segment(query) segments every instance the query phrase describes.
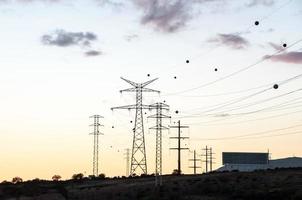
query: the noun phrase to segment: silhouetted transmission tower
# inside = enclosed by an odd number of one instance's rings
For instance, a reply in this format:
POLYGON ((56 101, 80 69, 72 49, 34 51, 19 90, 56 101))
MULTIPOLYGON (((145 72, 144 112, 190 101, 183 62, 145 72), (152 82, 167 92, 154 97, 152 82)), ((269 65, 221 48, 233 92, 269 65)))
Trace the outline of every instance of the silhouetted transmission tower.
POLYGON ((94 176, 98 176, 98 169, 99 163, 98 165, 99 157, 99 135, 103 135, 104 134, 100 133, 99 128, 100 126, 104 126, 100 124, 99 119, 104 117, 98 115, 92 115, 94 116, 89 117, 94 119, 94 123, 90 125, 94 127, 94 129, 93 133, 89 133, 94 136, 93 156, 93 174, 94 176))
POLYGON ((150 116, 147 118, 155 118, 156 120, 156 124, 155 126, 150 128, 156 130, 156 157, 155 176, 155 186, 162 185, 162 130, 167 130, 168 128, 162 125, 162 119, 166 118, 170 118, 172 117, 162 114, 163 109, 164 110, 168 111, 169 110, 169 106, 166 104, 162 103, 158 102, 160 103, 157 103, 150 105, 151 108, 156 109, 156 114, 150 116))
POLYGON ((143 114, 142 110, 145 109, 150 109, 150 105, 143 105, 142 101, 143 97, 142 96, 143 92, 158 92, 159 94, 159 91, 151 89, 145 87, 156 80, 157 80, 157 78, 143 83, 136 83, 121 77, 121 79, 133 86, 132 88, 125 89, 120 91, 121 93, 124 92, 135 92, 136 94, 136 104, 132 105, 123 106, 119 107, 115 107, 111 108, 112 110, 117 109, 129 109, 127 110, 136 109, 135 124, 133 131, 133 141, 131 161, 131 169, 130 174, 133 175, 136 171, 137 169, 141 169, 141 170, 143 174, 147 174, 147 166, 145 146, 144 130, 143 121, 143 114))

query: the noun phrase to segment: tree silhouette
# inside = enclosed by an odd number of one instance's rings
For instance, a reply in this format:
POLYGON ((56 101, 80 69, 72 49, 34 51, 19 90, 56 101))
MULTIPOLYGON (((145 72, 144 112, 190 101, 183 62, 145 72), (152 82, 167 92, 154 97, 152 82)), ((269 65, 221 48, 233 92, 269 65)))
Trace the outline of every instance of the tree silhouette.
POLYGON ((77 174, 74 174, 72 177, 72 179, 76 180, 80 180, 83 179, 84 175, 81 173, 77 174))
POLYGON ((52 180, 55 181, 59 181, 62 177, 59 175, 54 175, 53 177, 52 175, 52 180))
POLYGON ((23 182, 23 179, 19 177, 15 177, 12 179, 12 183, 16 184, 19 183, 23 182))

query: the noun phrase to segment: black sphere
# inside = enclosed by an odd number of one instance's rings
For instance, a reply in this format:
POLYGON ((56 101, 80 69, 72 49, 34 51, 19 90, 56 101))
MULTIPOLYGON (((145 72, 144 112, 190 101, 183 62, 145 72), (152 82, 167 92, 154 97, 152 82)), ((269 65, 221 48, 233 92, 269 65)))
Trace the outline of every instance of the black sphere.
POLYGON ((132 121, 129 122, 132 123, 132 121))
POLYGON ((218 71, 217 67, 216 69, 215 67, 215 71, 218 71))
POLYGON ((286 42, 285 44, 284 42, 283 47, 286 48, 287 46, 286 42))
POLYGON ((176 75, 175 77, 174 75, 174 79, 177 79, 176 75))
POLYGON ((147 74, 148 77, 150 77, 150 74, 147 74))
POLYGON ((186 60, 186 63, 189 63, 189 60, 186 60))
POLYGON ((273 88, 276 89, 278 89, 279 85, 278 87, 278 84, 274 84, 273 88))
POLYGON ((259 21, 255 21, 255 25, 259 25, 259 21))
POLYGON ((177 110, 174 112, 177 114, 180 112, 177 110))

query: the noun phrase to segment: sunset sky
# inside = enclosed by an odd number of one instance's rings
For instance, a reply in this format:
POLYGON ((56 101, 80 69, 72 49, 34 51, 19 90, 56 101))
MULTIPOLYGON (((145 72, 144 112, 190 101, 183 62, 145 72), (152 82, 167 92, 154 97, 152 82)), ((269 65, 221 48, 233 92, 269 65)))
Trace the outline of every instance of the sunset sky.
MULTIPOLYGON (((110 107, 135 104, 134 93, 120 95, 119 90, 129 88, 129 84, 119 78, 124 77, 135 82, 144 82, 154 78, 160 78, 147 87, 160 90, 161 94, 144 94, 144 105, 164 101, 170 105, 171 125, 180 119, 181 123, 191 126, 182 132, 191 139, 182 144, 202 154, 202 149, 207 145, 212 147, 215 154, 215 168, 221 166, 221 152, 228 151, 270 152, 272 158, 278 158, 302 155, 302 0, 170 0, 0 0, 0 162, 0 181, 10 180, 15 176, 19 176, 26 180, 35 178, 50 179, 56 173, 67 179, 76 173, 92 174, 92 152, 93 138, 89 133, 93 131, 89 125, 93 121, 88 117, 94 114, 104 115, 102 131, 104 135, 100 137, 100 172, 110 176, 125 175, 126 162, 124 158, 125 148, 132 148, 132 131, 135 111, 111 111, 110 107), (274 84, 278 84, 278 89, 273 88, 274 84), (259 25, 255 25, 255 21, 259 21, 259 25)), ((176 146, 176 142, 167 138, 177 135, 175 130, 164 131, 163 146, 163 173, 171 173, 177 165, 177 153, 168 149, 176 146)), ((155 125, 155 120, 145 119, 145 134, 148 165, 148 173, 153 173, 155 164, 155 133, 147 128, 155 125)), ((194 156, 189 152, 183 152, 183 172, 192 173, 188 159, 194 156)), ((165 126, 170 125, 170 120, 165 120, 165 126)), ((154 112, 147 111, 146 117, 154 112)))

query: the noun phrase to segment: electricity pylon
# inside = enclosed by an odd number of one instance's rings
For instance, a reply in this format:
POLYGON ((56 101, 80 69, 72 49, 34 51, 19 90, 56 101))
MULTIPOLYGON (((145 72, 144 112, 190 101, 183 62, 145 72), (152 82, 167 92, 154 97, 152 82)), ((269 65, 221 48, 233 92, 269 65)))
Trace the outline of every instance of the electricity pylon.
POLYGON ((163 109, 164 110, 168 111, 169 110, 169 106, 166 104, 162 103, 158 102, 160 103, 156 103, 149 106, 151 107, 149 108, 156 109, 156 114, 154 115, 149 116, 148 118, 155 118, 156 120, 156 125, 150 128, 156 130, 156 152, 155 175, 155 185, 158 186, 158 185, 161 186, 162 184, 162 130, 167 130, 168 128, 162 125, 162 119, 165 118, 170 118, 172 117, 162 114, 163 109))
POLYGON ((104 118, 102 116, 98 115, 94 115, 89 118, 93 118, 94 122, 94 123, 89 126, 91 126, 95 127, 93 133, 89 133, 94 136, 93 154, 93 174, 94 176, 98 176, 99 158, 99 135, 103 135, 104 134, 99 131, 99 127, 102 126, 99 121, 100 118, 104 118))
POLYGON ((129 164, 130 158, 130 148, 126 148, 128 149, 125 149, 125 153, 124 153, 126 161, 126 177, 130 176, 129 175, 129 166, 130 162, 129 164))
POLYGON ((125 89, 120 91, 121 93, 124 92, 135 92, 136 94, 136 103, 137 104, 110 108, 113 110, 118 109, 129 109, 127 110, 135 109, 136 111, 135 121, 135 125, 133 129, 133 140, 131 160, 131 169, 130 174, 132 175, 139 169, 141 170, 143 174, 147 174, 147 164, 145 146, 144 130, 143 121, 143 114, 142 110, 145 109, 150 109, 150 105, 144 105, 142 101, 143 99, 143 95, 142 97, 143 92, 155 92, 159 93, 159 91, 151 89, 145 87, 156 80, 157 80, 157 78, 143 83, 136 83, 121 77, 121 79, 133 86, 132 88, 125 89))

